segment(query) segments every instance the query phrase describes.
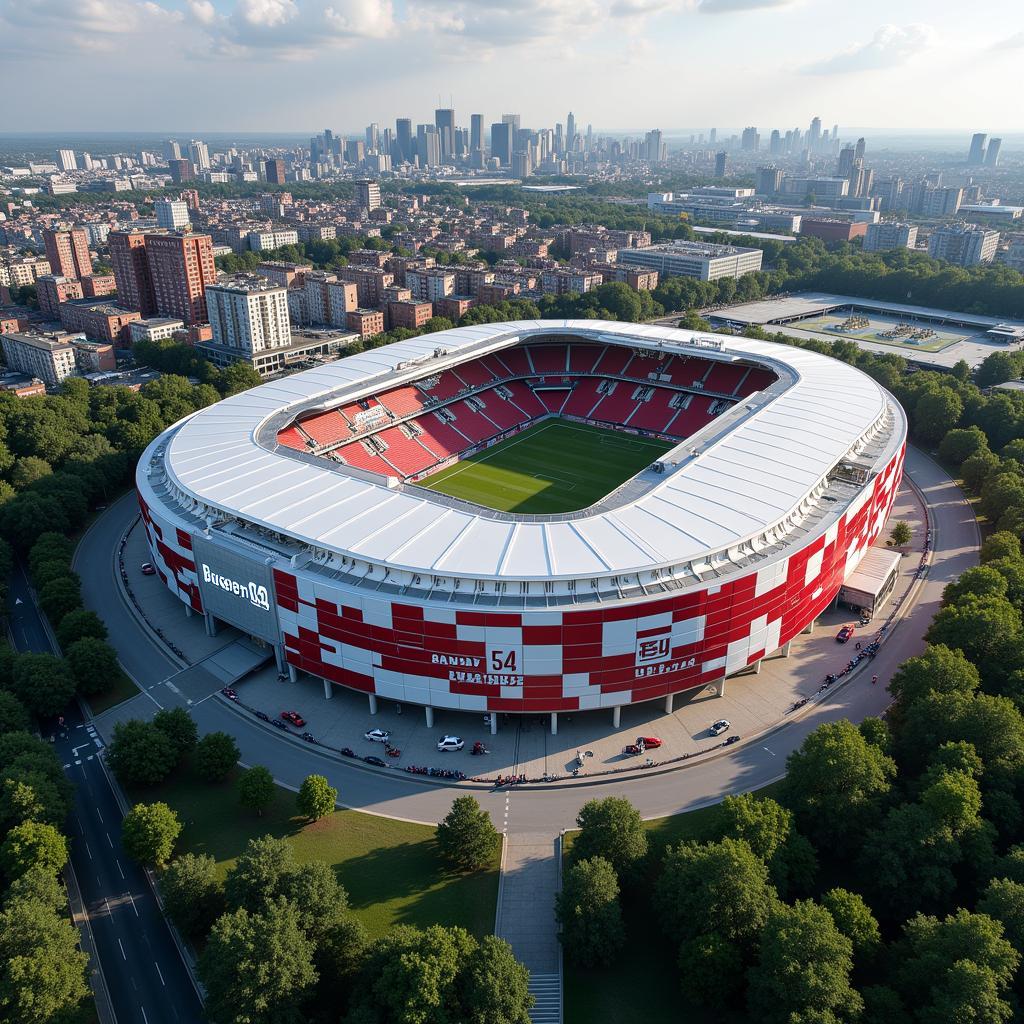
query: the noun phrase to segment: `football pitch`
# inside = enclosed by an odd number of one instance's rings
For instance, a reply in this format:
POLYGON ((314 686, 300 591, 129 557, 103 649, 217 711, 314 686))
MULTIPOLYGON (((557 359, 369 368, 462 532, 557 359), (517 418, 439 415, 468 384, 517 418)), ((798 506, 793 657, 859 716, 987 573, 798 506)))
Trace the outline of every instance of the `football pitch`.
POLYGON ((465 459, 421 481, 419 486, 498 510, 526 514, 553 514, 584 509, 653 462, 673 445, 658 440, 560 420, 549 420, 465 459))

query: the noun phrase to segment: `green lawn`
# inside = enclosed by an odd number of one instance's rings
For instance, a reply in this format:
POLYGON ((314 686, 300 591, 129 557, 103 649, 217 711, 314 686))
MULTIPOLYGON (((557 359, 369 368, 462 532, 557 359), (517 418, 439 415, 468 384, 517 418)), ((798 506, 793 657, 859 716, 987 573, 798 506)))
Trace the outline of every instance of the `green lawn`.
POLYGON ((421 482, 420 486, 499 510, 527 514, 561 513, 586 508, 657 459, 673 445, 613 430, 551 419, 445 469, 421 482))
MULTIPOLYGON (((622 892, 623 915, 628 942, 611 969, 579 969, 566 962, 564 966, 564 1007, 566 1024, 636 1024, 638 1018, 661 1021, 685 1020, 690 1024, 752 1024, 743 1014, 683 1005, 677 984, 676 948, 664 935, 657 922, 657 913, 651 904, 649 881, 622 892)), ((690 812, 645 822, 650 844, 650 860, 653 866, 658 863, 665 847, 689 839, 700 841, 711 837, 719 808, 715 805, 690 812)), ((758 796, 775 797, 780 784, 775 783, 756 792, 758 796)), ((565 852, 571 847, 573 832, 565 836, 565 852)))
POLYGON ((163 800, 176 810, 184 826, 175 852, 207 853, 215 859, 222 878, 251 838, 269 834, 288 839, 299 862, 318 860, 332 864, 349 894, 351 906, 373 939, 398 923, 424 927, 434 923, 463 926, 479 937, 493 931, 497 895, 499 851, 488 869, 468 875, 449 873, 436 852, 432 827, 342 809, 312 825, 295 816, 295 794, 279 788, 272 805, 261 818, 239 807, 234 778, 220 785, 206 784, 186 767, 161 786, 129 792, 130 800, 144 801, 163 800))
POLYGON ((111 681, 111 685, 104 691, 86 698, 93 715, 97 715, 120 703, 137 695, 140 691, 133 681, 119 667, 116 675, 111 681))

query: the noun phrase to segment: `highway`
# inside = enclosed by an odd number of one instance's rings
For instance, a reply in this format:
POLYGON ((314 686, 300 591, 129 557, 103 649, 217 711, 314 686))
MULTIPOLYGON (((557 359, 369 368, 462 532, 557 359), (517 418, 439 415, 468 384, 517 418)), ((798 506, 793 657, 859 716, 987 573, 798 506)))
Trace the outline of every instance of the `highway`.
MULTIPOLYGON (((847 717, 854 721, 883 712, 889 700, 884 685, 872 686, 869 674, 861 673, 790 723, 738 745, 725 754, 656 775, 628 779, 474 792, 500 829, 505 824, 510 832, 549 833, 573 826, 578 808, 589 799, 610 795, 628 796, 646 818, 670 815, 714 802, 731 793, 759 788, 783 775, 786 757, 821 723, 847 717)), ((457 790, 394 773, 347 764, 276 735, 215 697, 194 705, 191 710, 202 732, 222 729, 236 736, 244 763, 266 765, 280 783, 294 788, 314 769, 330 778, 344 804, 359 810, 434 824, 446 813, 457 790)), ((924 494, 932 524, 934 560, 911 609, 893 631, 871 666, 884 684, 902 661, 923 649, 923 635, 940 602, 943 587, 977 561, 978 528, 971 508, 948 475, 924 454, 908 448, 907 473, 924 494)), ((128 610, 115 582, 114 554, 118 541, 136 512, 133 494, 113 504, 83 539, 76 561, 87 603, 105 619, 124 666, 144 687, 156 686, 176 669, 128 610)), ((173 692, 160 687, 160 702, 174 701, 173 692)), ((805 692, 811 692, 820 680, 808 680, 805 692)))
MULTIPOLYGON (((89 919, 99 960, 117 1024, 189 1024, 202 1020, 202 1005, 144 873, 124 852, 120 839, 122 812, 99 759, 100 741, 75 705, 66 710, 64 731, 49 723, 56 733, 55 748, 74 787, 73 807, 67 825, 73 867, 89 919)), ((11 577, 8 610, 11 634, 19 651, 52 653, 51 641, 33 599, 23 567, 19 563, 11 577)))

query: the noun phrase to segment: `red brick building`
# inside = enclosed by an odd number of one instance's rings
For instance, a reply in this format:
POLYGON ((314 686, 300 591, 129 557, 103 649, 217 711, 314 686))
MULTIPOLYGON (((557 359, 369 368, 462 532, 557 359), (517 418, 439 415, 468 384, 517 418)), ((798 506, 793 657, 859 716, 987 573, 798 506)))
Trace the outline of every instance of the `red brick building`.
POLYGON ((110 304, 92 303, 86 300, 62 302, 59 309, 62 324, 69 331, 81 331, 89 338, 113 343, 117 342, 127 344, 130 339, 129 323, 142 319, 139 312, 124 309, 110 304))
POLYGON ((382 311, 369 309, 357 309, 346 314, 346 325, 348 330, 358 332, 362 338, 371 337, 384 332, 384 315, 382 311))
POLYGON ((108 236, 108 244, 119 301, 125 307, 139 310, 145 319, 156 313, 155 299, 146 250, 145 237, 141 231, 112 231, 108 236))
POLYGON ((89 250, 87 233, 82 229, 63 230, 47 228, 43 233, 45 248, 51 274, 58 277, 76 279, 92 274, 92 262, 89 250))
POLYGON ((285 184, 285 164, 283 160, 279 159, 267 159, 265 162, 265 176, 268 184, 272 184, 281 185, 285 184))
POLYGON ((81 278, 82 289, 85 297, 101 297, 113 294, 117 291, 116 280, 113 274, 93 274, 81 278))
POLYGON ((448 318, 456 322, 471 308, 476 305, 478 300, 467 296, 449 296, 434 302, 435 315, 448 318))
POLYGON ((400 327, 410 329, 417 329, 423 326, 433 315, 433 307, 431 303, 408 300, 406 301, 393 301, 388 304, 388 310, 390 322, 390 328, 400 327))
POLYGON ((83 282, 78 280, 56 275, 47 275, 38 278, 36 283, 38 300, 40 312, 50 320, 60 319, 60 304, 70 300, 83 298, 84 294, 83 282))
POLYGON ((146 234, 145 246, 152 283, 157 315, 182 319, 187 325, 207 321, 205 291, 207 286, 216 283, 217 275, 214 260, 211 236, 200 234, 146 234))
POLYGON ((867 224, 863 222, 852 222, 828 218, 810 218, 804 217, 801 221, 800 233, 806 236, 815 237, 827 242, 844 241, 850 241, 855 238, 866 236, 867 224))

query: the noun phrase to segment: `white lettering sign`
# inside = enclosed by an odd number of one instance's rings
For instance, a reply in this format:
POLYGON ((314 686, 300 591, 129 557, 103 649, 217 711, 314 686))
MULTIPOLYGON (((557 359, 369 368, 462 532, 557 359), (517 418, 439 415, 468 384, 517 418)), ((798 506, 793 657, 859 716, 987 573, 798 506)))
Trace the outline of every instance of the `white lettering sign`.
POLYGON ((266 610, 270 609, 269 593, 267 587, 251 581, 246 583, 237 581, 213 571, 207 564, 203 563, 202 568, 203 581, 217 587, 227 593, 247 600, 254 606, 266 610))

